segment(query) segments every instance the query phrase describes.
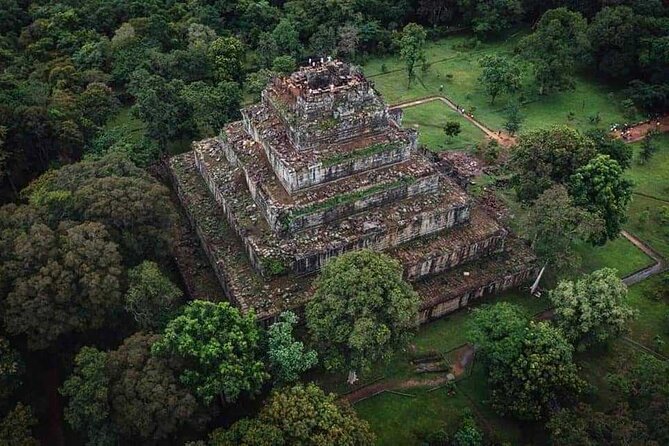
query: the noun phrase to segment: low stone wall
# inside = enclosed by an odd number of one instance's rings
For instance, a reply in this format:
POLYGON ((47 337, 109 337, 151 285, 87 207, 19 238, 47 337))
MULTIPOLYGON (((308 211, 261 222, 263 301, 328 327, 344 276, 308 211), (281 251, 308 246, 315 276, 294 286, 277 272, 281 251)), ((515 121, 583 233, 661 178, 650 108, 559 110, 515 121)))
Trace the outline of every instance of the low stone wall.
POLYGON ((421 308, 419 315, 419 320, 421 324, 437 319, 455 311, 468 305, 473 301, 478 299, 484 296, 502 292, 509 289, 516 288, 524 284, 528 283, 535 278, 538 272, 538 268, 532 264, 516 272, 503 275, 476 286, 463 292, 452 295, 446 295, 442 301, 438 301, 432 300, 430 306, 421 308))
POLYGON ((406 280, 414 281, 426 276, 446 271, 455 267, 477 259, 497 253, 502 252, 505 247, 505 242, 507 234, 507 230, 500 230, 494 235, 483 240, 467 245, 458 247, 451 251, 437 253, 411 265, 405 265, 404 276, 406 280))

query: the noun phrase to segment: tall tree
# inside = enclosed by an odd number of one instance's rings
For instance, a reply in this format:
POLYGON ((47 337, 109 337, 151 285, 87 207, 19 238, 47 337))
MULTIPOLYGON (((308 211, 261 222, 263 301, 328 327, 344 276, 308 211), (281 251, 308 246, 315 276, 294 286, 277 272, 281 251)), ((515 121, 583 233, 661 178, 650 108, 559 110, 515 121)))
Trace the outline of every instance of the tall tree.
POLYGON ((521 135, 511 154, 510 164, 514 174, 514 184, 518 198, 524 201, 534 200, 554 183, 562 184, 567 183, 577 169, 587 164, 596 155, 594 143, 577 131, 565 126, 556 126, 551 128, 531 131, 521 135))
POLYGON ((220 82, 233 81, 239 83, 243 80, 243 72, 242 68, 244 60, 245 50, 243 43, 237 37, 219 37, 209 45, 207 55, 214 70, 214 77, 220 82))
POLYGON ((243 315, 227 302, 215 303, 196 300, 187 305, 181 314, 168 323, 161 339, 154 344, 153 352, 159 355, 175 358, 183 364, 180 380, 194 391, 197 396, 207 403, 220 396, 229 402, 235 401, 242 392, 256 393, 268 376, 259 357, 259 348, 260 332, 253 314, 243 315))
POLYGON ((627 80, 638 68, 638 58, 640 38, 642 38, 641 21, 633 9, 627 6, 604 7, 597 14, 589 25, 588 36, 591 47, 591 52, 597 71, 602 75, 608 78, 618 80, 627 80))
POLYGON ((25 365, 18 351, 12 348, 8 340, 0 335, 0 403, 9 398, 14 391, 20 386, 22 377, 25 370, 25 365))
POLYGON ((415 330, 417 322, 418 296, 402 278, 402 269, 398 262, 385 255, 366 250, 345 253, 332 260, 322 269, 320 277, 316 280, 314 298, 307 304, 306 313, 307 327, 317 346, 324 365, 328 370, 349 371, 349 381, 355 380, 355 371, 367 369, 374 361, 389 358, 393 351, 406 343, 415 330))
POLYGON ((605 342, 625 332, 628 323, 635 315, 634 310, 625 303, 627 288, 613 269, 605 268, 596 271, 576 281, 565 280, 560 282, 556 288, 550 291, 549 298, 555 310, 556 324, 570 341, 581 346, 587 346, 597 343, 605 342))
POLYGON ((187 85, 180 93, 191 109, 192 120, 197 133, 201 137, 210 137, 219 133, 226 122, 238 117, 242 93, 239 85, 235 82, 222 82, 214 86, 209 85, 202 81, 198 81, 187 85))
POLYGON ((275 376, 276 380, 280 382, 290 382, 297 381, 301 373, 316 365, 318 359, 316 353, 311 350, 305 350, 303 343, 294 339, 293 334, 293 327, 298 323, 298 318, 293 312, 287 311, 281 314, 278 321, 271 325, 268 330, 268 353, 270 364, 275 376))
POLYGON ((550 407, 561 399, 580 391, 582 384, 576 373, 576 367, 573 362, 573 348, 559 330, 544 322, 537 323, 526 319, 520 309, 510 304, 496 304, 475 311, 468 334, 469 339, 477 346, 484 362, 491 391, 491 405, 501 415, 509 414, 520 419, 534 420, 545 417, 550 407))
POLYGON ((103 225, 90 222, 76 225, 64 223, 55 231, 43 224, 35 224, 16 238, 13 247, 14 258, 24 265, 5 301, 5 325, 9 333, 26 335, 31 349, 44 349, 55 343, 59 335, 101 327, 121 304, 121 260, 116 244, 112 242, 103 225))
POLYGON ((32 432, 33 428, 37 426, 38 422, 31 408, 21 403, 17 403, 14 409, 11 410, 4 418, 0 420, 0 444, 11 446, 39 446, 40 442, 33 436, 32 432))
POLYGON ((491 104, 493 104, 497 96, 501 94, 507 94, 516 92, 520 87, 520 69, 518 65, 507 57, 496 55, 486 55, 478 61, 483 70, 478 79, 491 99, 491 104))
POLYGON ((605 224, 604 230, 592 236, 591 241, 597 244, 603 244, 609 239, 615 239, 618 235, 624 222, 627 218, 627 206, 631 198, 632 184, 630 180, 623 177, 623 171, 618 163, 607 155, 598 155, 586 165, 577 169, 570 179, 568 186, 570 193, 576 204, 585 208, 602 218, 605 224))
POLYGON ((76 356, 74 362, 74 370, 60 389, 60 393, 68 399, 64 412, 65 421, 75 430, 83 434, 87 439, 87 445, 111 446, 117 443, 117 434, 110 420, 109 389, 110 378, 107 373, 106 366, 107 354, 91 347, 83 347, 76 356))
POLYGON ((426 38, 426 33, 422 26, 414 23, 408 23, 403 29, 399 43, 400 49, 400 57, 404 60, 407 72, 408 84, 410 86, 415 77, 415 69, 418 64, 425 61, 424 47, 426 38))
POLYGON ((525 228, 527 228, 527 236, 538 256, 554 271, 564 273, 578 268, 581 263, 581 259, 574 245, 577 240, 588 240, 592 235, 600 232, 604 223, 600 218, 575 205, 572 199, 563 185, 555 185, 542 193, 532 204, 528 213, 525 228))
POLYGON ((125 307, 133 316, 142 329, 160 328, 166 325, 178 306, 183 296, 181 290, 168 279, 160 270, 159 266, 155 262, 145 261, 128 272, 128 289, 125 296, 125 307))
POLYGON ((571 76, 582 60, 588 49, 587 30, 587 23, 580 13, 571 11, 566 8, 558 8, 546 11, 538 23, 534 32, 523 39, 520 45, 522 52, 532 63, 534 67, 536 81, 539 87, 539 94, 544 94, 554 90, 570 87, 573 83, 571 76))
POLYGON ((313 383, 284 388, 273 392, 261 410, 256 420, 243 420, 236 422, 229 430, 213 432, 211 446, 221 446, 236 445, 249 446, 303 444, 310 444, 326 446, 343 445, 360 446, 373 444, 375 438, 366 422, 358 418, 355 412, 349 406, 337 402, 334 394, 327 395, 313 383))
POLYGON ((586 136, 594 142, 596 151, 601 154, 609 155, 612 159, 616 160, 623 169, 629 168, 631 164, 633 152, 631 146, 619 138, 613 137, 608 131, 601 129, 594 129, 584 132, 586 136))

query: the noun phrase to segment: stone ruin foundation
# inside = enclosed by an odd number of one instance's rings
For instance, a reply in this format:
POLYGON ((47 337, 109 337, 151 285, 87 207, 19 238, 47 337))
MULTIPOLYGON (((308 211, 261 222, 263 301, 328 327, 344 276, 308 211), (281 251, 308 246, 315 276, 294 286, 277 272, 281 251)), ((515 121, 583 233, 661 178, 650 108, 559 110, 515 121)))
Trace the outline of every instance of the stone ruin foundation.
POLYGON ((353 67, 337 60, 305 66, 288 77, 274 78, 262 93, 262 102, 242 109, 242 120, 227 125, 217 137, 196 142, 191 151, 170 159, 170 169, 175 189, 228 299, 244 311, 254 310, 260 320, 270 320, 283 310, 302 306, 309 297, 309 289, 315 273, 332 258, 350 250, 366 248, 387 253, 402 263, 405 277, 423 298, 419 317, 422 323, 456 310, 483 296, 516 287, 534 278, 538 270, 533 253, 471 199, 452 170, 418 150, 416 131, 400 127, 401 113, 390 111, 367 79, 353 67))

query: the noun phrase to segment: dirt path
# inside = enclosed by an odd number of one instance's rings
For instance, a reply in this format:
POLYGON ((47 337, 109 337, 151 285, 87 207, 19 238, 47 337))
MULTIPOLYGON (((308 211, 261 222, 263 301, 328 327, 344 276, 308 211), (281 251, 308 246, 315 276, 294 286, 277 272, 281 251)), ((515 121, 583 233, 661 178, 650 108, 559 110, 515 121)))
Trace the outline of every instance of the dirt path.
POLYGON ((441 101, 454 111, 462 115, 466 119, 486 134, 490 138, 495 140, 504 147, 509 147, 515 143, 515 138, 505 132, 492 130, 478 120, 474 118, 472 114, 467 113, 451 100, 445 96, 435 95, 413 100, 411 100, 392 105, 391 108, 400 108, 402 109, 416 106, 435 101, 441 101))
POLYGON ((627 143, 635 142, 644 139, 649 131, 655 130, 662 133, 669 132, 669 113, 668 115, 639 124, 632 127, 623 132, 619 130, 612 132, 616 137, 624 139, 627 143))

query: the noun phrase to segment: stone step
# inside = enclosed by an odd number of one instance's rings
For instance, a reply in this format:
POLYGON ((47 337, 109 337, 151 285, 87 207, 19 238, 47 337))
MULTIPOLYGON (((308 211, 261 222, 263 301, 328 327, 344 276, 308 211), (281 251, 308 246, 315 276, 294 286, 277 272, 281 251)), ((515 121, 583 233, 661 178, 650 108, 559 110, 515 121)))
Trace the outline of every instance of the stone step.
POLYGON ((258 104, 242 110, 242 121, 247 134, 262 146, 268 160, 277 177, 286 190, 291 193, 349 176, 353 174, 408 160, 417 147, 417 136, 415 131, 402 129, 390 122, 385 128, 371 134, 361 135, 348 141, 331 145, 325 148, 303 151, 297 150, 287 136, 284 124, 268 107, 258 104))
POLYGON ((497 293, 529 283, 535 279, 540 269, 534 254, 522 241, 514 237, 508 237, 505 250, 496 256, 486 257, 459 267, 442 274, 438 274, 414 283, 414 288, 422 299, 419 315, 420 324, 435 319, 455 311, 486 295, 497 293))
POLYGON ((440 183, 439 189, 434 193, 420 195, 393 202, 381 207, 374 208, 319 227, 314 227, 295 234, 289 238, 282 238, 272 231, 257 207, 248 188, 242 170, 231 165, 217 151, 195 150, 192 157, 215 199, 223 209, 230 224, 243 240, 248 255, 254 267, 264 275, 282 274, 289 271, 298 274, 308 274, 316 272, 331 258, 351 250, 366 248, 377 250, 385 250, 424 236, 467 222, 469 218, 470 203, 467 197, 461 193, 461 189, 447 182, 440 183))
POLYGON ((458 226, 438 233, 431 236, 417 239, 393 249, 388 253, 402 263, 404 270, 404 279, 411 281, 415 281, 427 276, 443 272, 474 260, 500 252, 504 250, 508 231, 504 228, 477 206, 473 206, 468 224, 458 226))
POLYGON ((434 193, 439 187, 440 176, 433 164, 417 153, 413 153, 409 160, 353 175, 289 195, 275 175, 260 144, 248 137, 243 130, 239 122, 226 127, 227 140, 215 139, 196 146, 196 150, 214 152, 218 151, 223 152, 230 163, 241 168, 245 175, 248 187, 255 201, 271 228, 277 233, 285 235, 338 220, 373 207, 381 206, 393 201, 421 194, 434 193))

